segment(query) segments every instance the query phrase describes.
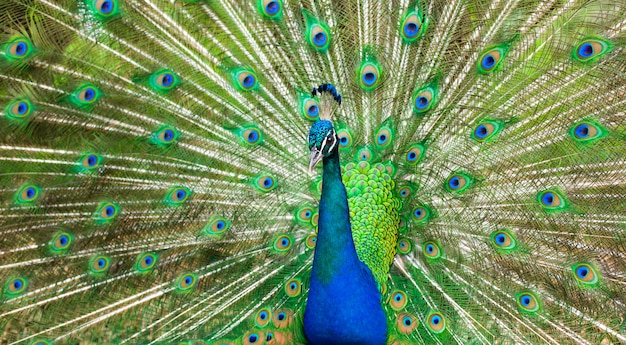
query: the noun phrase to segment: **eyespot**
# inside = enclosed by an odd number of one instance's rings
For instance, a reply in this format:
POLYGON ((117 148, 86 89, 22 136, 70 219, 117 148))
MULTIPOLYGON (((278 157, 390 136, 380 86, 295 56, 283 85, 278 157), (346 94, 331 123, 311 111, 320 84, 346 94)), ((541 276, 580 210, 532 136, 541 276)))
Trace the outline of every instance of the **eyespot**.
POLYGON ((251 146, 257 145, 263 142, 263 138, 261 131, 258 128, 254 127, 245 127, 241 133, 240 140, 241 140, 243 144, 251 146))
POLYGON ((419 205, 414 208, 413 208, 411 216, 412 216, 412 220, 418 224, 422 224, 427 222, 430 218, 431 217, 431 213, 430 209, 423 205, 419 205))
POLYGON ((387 125, 384 125, 377 131, 375 139, 376 146, 379 150, 383 150, 391 145, 395 137, 395 133, 391 127, 387 125))
POLYGON ((357 161, 370 161, 370 160, 372 156, 372 152, 366 147, 365 147, 357 151, 356 158, 357 161))
POLYGON ((279 19, 282 14, 282 0, 258 0, 257 3, 258 7, 260 10, 261 14, 268 18, 275 19, 279 19))
POLYGON ((538 297, 533 293, 529 291, 525 291, 517 294, 516 299, 518 306, 522 312, 531 313, 536 313, 540 308, 540 303, 538 297))
POLYGON ((187 201, 191 194, 191 191, 185 187, 178 186, 170 188, 165 198, 166 204, 173 206, 180 205, 187 201))
POLYGON ((84 171, 87 171, 95 169, 99 167, 101 163, 102 159, 102 157, 101 156, 94 153, 91 153, 87 152, 81 157, 79 161, 80 169, 84 171))
POLYGON ((103 255, 100 255, 92 257, 89 263, 90 270, 92 274, 103 274, 109 269, 111 262, 109 258, 109 257, 103 255))
POLYGON ((409 334, 414 331, 417 326, 418 326, 418 322, 416 318, 412 315, 407 313, 399 313, 396 320, 396 326, 399 332, 403 334, 409 334))
POLYGON ((178 292, 188 292, 192 290, 195 286, 197 281, 197 277, 195 274, 188 272, 184 273, 183 273, 176 279, 175 286, 178 292))
POLYGON ((360 68, 359 75, 360 76, 359 80, 361 88, 365 90, 371 90, 375 89, 378 85, 380 80, 381 70, 380 65, 376 62, 369 61, 362 63, 360 68))
POLYGON ((295 278, 290 280, 285 284, 285 290, 286 294, 290 297, 295 297, 300 295, 302 287, 301 286, 301 280, 295 278))
POLYGON ((430 330, 434 333, 438 334, 444 331, 445 329, 445 320, 444 315, 438 312, 432 312, 428 315, 427 320, 427 325, 430 330))
POLYGON ((9 103, 5 108, 5 114, 8 118, 16 120, 24 119, 30 116, 33 112, 33 107, 31 102, 27 99, 18 99, 9 103))
POLYGON ((352 146, 353 139, 351 133, 346 129, 342 129, 337 132, 337 134, 339 141, 339 148, 348 148, 352 146))
POLYGON ((297 223, 304 225, 310 225, 314 212, 313 208, 308 206, 304 206, 299 208, 295 210, 295 219, 297 223))
POLYGON ((258 84, 257 76, 255 72, 249 69, 243 68, 239 68, 235 73, 235 86, 238 90, 243 91, 249 91, 257 88, 258 84))
POLYGON ((208 235, 217 237, 221 237, 229 228, 231 224, 230 221, 223 217, 217 216, 213 216, 209 221, 205 227, 203 232, 208 235))
POLYGON ((109 18, 113 16, 119 12, 119 4, 117 0, 92 0, 90 6, 93 13, 97 16, 101 18, 109 18))
POLYGON ((27 204, 35 202, 39 198, 41 190, 38 186, 28 183, 24 183, 18 190, 15 196, 15 199, 18 204, 27 204))
POLYGON ((428 241, 423 244, 423 252, 427 259, 437 259, 441 257, 441 251, 439 246, 436 242, 432 241, 428 241))
POLYGON ((140 273, 146 273, 151 271, 155 266, 157 262, 158 256, 152 253, 141 253, 137 258, 135 265, 135 270, 139 272, 140 273))
POLYGON ((595 267, 588 263, 577 263, 572 266, 572 271, 575 279, 582 284, 586 286, 593 286, 599 284, 600 276, 595 267))
POLYGON ((461 194, 468 188, 472 185, 472 178, 468 175, 464 173, 460 172, 456 172, 451 174, 446 181, 445 185, 445 189, 450 192, 453 192, 461 194))
POLYGON ((329 47, 331 42, 331 38, 328 27, 327 25, 311 15, 308 11, 302 10, 303 15, 306 23, 307 28, 306 33, 306 39, 309 44, 316 50, 320 52, 325 52, 329 47))
POLYGON ((97 223, 101 224, 108 223, 115 219, 119 212, 119 206, 113 203, 108 202, 104 202, 99 205, 94 215, 97 223))
POLYGON ((405 186, 398 190, 398 196, 399 194, 400 198, 405 199, 409 198, 412 193, 411 189, 409 187, 405 186))
POLYGON ((25 59, 31 55, 34 51, 32 43, 27 39, 23 37, 18 37, 8 42, 4 46, 5 57, 10 60, 21 60, 25 59))
POLYGON ((323 27, 319 25, 313 25, 310 29, 309 37, 309 41, 312 46, 316 49, 321 51, 325 51, 327 49, 330 42, 330 38, 327 31, 323 27))
POLYGON ((244 335, 243 340, 243 345, 251 345, 260 344, 265 341, 265 334, 262 332, 258 331, 254 331, 244 335))
POLYGON ((478 64, 478 69, 479 73, 486 74, 493 72, 498 66, 501 62, 505 55, 506 50, 504 46, 497 46, 490 49, 483 53, 479 59, 478 64))
POLYGON ((409 165, 415 165, 419 163, 423 157, 425 152, 425 146, 422 144, 417 143, 419 144, 414 144, 410 146, 405 156, 405 163, 409 165))
POLYGON ((397 311, 401 310, 405 307, 408 302, 407 296, 406 296, 405 292, 404 292, 400 290, 396 290, 391 293, 391 295, 390 304, 392 308, 392 309, 397 311))
POLYGON ((272 322, 275 327, 278 328, 284 328, 290 325, 291 322, 293 317, 293 312, 290 310, 282 309, 284 310, 279 310, 274 313, 272 318, 272 322))
POLYGON ((565 197, 558 190, 554 189, 550 189, 539 192, 537 196, 537 199, 542 207, 547 211, 561 211, 566 209, 567 203, 565 197))
POLYGON ((492 120, 484 120, 479 123, 474 129, 472 133, 471 138, 479 142, 486 142, 494 138, 497 133, 499 133, 503 126, 503 122, 492 120))
POLYGON ((401 254, 406 254, 404 255, 411 253, 412 249, 412 243, 409 239, 405 238, 401 238, 398 240, 397 247, 397 251, 401 254))
POLYGON ((261 192, 268 192, 272 190, 276 187, 276 181, 274 177, 272 175, 268 174, 262 174, 264 175, 259 175, 255 180, 254 186, 261 192))
POLYGON ((305 244, 308 249, 312 249, 315 248, 317 239, 317 235, 313 234, 307 236, 305 244))
POLYGON ((492 245, 498 250, 505 251, 509 251, 513 250, 517 248, 517 241, 514 235, 507 230, 502 229, 504 230, 500 230, 492 232, 490 236, 492 245))
POLYGON ((414 102, 414 110, 417 114, 421 114, 425 113, 431 109, 436 101, 436 90, 433 86, 429 86, 419 90, 415 93, 413 98, 414 102))
POLYGON ((150 86, 156 91, 161 92, 167 92, 173 89, 177 86, 179 82, 178 78, 172 71, 165 69, 161 69, 150 76, 149 81, 150 86))
POLYGON ((603 39, 590 38, 584 40, 577 45, 573 53, 573 57, 578 61, 583 62, 590 62, 595 60, 609 52, 611 50, 611 46, 610 42, 603 39))
POLYGON ((401 36, 406 43, 411 43, 415 41, 422 36, 425 31, 426 23, 420 10, 414 10, 409 12, 405 15, 404 19, 401 24, 400 29, 401 36))
POLYGON ((287 235, 280 235, 276 237, 276 238, 273 242, 273 248, 276 252, 280 253, 284 253, 290 250, 293 244, 293 239, 291 236, 287 235))
POLYGON ((164 147, 172 144, 178 140, 179 134, 177 130, 173 127, 167 126, 160 126, 152 135, 150 141, 156 145, 164 147))
POLYGON ((271 312, 269 308, 262 308, 262 309, 258 311, 255 317, 255 322, 256 326, 260 327, 264 327, 268 325, 271 320, 271 312))
POLYGON ((72 103, 79 107, 84 106, 92 105, 97 102, 101 95, 100 91, 94 86, 90 84, 87 84, 80 87, 73 92, 70 98, 72 103))
POLYGON ((13 277, 15 278, 10 278, 6 281, 5 286, 5 294, 11 297, 19 295, 23 293, 27 288, 28 284, 28 280, 22 277, 13 277))
POLYGON ((594 141, 606 135, 606 130, 599 124, 594 121, 585 120, 579 123, 570 129, 570 134, 574 140, 580 143, 589 143, 594 141))
POLYGON ((54 234, 49 244, 49 250, 55 254, 60 254, 68 251, 73 241, 73 237, 69 233, 65 232, 58 232, 54 234))
POLYGON ((315 121, 319 119, 319 103, 314 99, 303 95, 300 99, 300 111, 302 116, 306 119, 311 121, 315 121))

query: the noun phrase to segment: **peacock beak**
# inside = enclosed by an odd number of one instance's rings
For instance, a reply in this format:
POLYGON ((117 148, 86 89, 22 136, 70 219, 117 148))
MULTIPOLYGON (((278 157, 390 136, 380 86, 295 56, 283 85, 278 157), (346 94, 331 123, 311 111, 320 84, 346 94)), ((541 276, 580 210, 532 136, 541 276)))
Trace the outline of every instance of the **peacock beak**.
POLYGON ((314 146, 311 149, 309 163, 309 173, 312 173, 316 165, 322 160, 323 156, 323 152, 314 146))

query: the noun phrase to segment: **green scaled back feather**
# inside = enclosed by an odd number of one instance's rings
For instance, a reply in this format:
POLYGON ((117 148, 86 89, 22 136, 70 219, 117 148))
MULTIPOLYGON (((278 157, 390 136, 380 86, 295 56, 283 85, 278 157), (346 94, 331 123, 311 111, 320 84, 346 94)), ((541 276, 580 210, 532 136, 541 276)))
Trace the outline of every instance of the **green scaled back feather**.
POLYGON ((397 2, 341 0, 307 1, 0 0, 0 316, 0 339, 9 344, 307 344, 302 330, 319 217, 321 170, 308 174, 307 132, 323 111, 311 89, 331 82, 343 98, 333 117, 358 255, 377 278, 389 327, 387 344, 626 344, 626 114, 626 4, 622 1, 411 1, 397 2))

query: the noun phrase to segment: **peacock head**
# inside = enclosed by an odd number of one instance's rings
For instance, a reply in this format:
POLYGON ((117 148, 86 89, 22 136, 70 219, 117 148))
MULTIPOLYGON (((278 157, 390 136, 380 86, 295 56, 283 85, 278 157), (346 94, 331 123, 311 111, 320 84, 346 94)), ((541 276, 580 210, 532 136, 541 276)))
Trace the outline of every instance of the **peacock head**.
POLYGON ((325 157, 329 156, 338 149, 338 138, 334 129, 331 121, 327 120, 317 120, 312 126, 309 133, 309 146, 310 152, 309 167, 309 171, 312 172, 315 166, 325 157))

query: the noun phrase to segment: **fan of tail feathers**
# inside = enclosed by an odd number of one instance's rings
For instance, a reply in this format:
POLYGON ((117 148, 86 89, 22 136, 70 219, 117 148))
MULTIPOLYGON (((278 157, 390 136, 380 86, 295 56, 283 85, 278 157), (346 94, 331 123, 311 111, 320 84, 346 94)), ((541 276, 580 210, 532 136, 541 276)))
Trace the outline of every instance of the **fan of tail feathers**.
POLYGON ((387 344, 626 344, 626 3, 618 1, 367 1, 231 0, 227 1, 3 0, 0 5, 0 337, 4 344, 304 344, 303 322, 317 235, 322 173, 308 173, 307 133, 324 109, 312 89, 329 81, 343 97, 333 116, 357 249, 377 279, 388 323, 387 344), (380 243, 377 225, 393 230, 391 251, 372 252, 380 243))

